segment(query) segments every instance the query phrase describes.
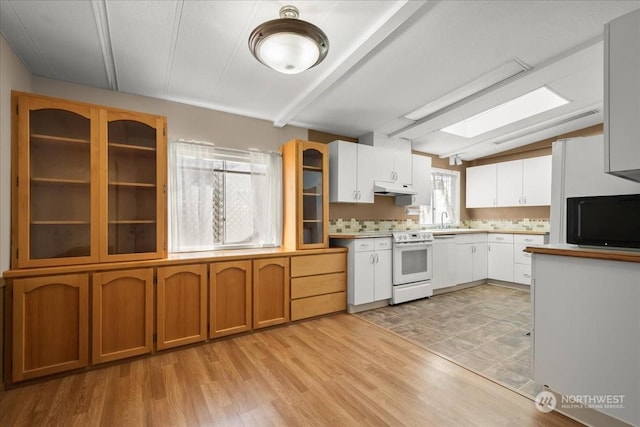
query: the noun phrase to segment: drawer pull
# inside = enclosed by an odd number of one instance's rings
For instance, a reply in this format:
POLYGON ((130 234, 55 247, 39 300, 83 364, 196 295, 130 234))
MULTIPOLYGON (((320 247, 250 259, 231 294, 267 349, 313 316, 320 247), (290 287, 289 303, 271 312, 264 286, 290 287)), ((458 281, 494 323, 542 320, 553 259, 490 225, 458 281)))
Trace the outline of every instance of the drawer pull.
POLYGON ((531 256, 531 254, 529 253, 523 253, 523 256, 526 257, 530 258, 531 256))
POLYGON ((531 242, 534 240, 531 238, 525 238, 524 241, 527 242, 531 242))
POLYGON ((504 238, 502 237, 496 237, 496 240, 504 240, 504 238))
POLYGON ((529 279, 530 277, 531 279, 531 274, 525 273, 523 275, 524 277, 529 279))

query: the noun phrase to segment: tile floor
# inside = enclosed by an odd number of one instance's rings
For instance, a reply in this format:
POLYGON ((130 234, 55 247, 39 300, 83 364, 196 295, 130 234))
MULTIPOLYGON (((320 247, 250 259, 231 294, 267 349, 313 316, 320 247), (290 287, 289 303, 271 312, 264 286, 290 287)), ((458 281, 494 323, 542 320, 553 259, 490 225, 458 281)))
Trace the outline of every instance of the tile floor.
POLYGON ((526 395, 535 396, 543 388, 532 380, 530 355, 531 339, 529 335, 531 311, 529 291, 485 284, 424 299, 362 312, 356 315, 383 328, 388 329, 488 378, 498 381, 526 395))

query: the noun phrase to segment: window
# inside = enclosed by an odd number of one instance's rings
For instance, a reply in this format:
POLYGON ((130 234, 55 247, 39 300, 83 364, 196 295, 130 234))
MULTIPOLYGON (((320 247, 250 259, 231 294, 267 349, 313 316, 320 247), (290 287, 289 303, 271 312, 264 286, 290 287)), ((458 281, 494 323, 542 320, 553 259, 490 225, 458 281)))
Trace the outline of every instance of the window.
POLYGON ((420 215, 420 223, 437 225, 444 224, 446 225, 459 224, 460 212, 460 172, 452 170, 433 168, 431 174, 432 193, 431 198, 431 206, 422 207, 420 215))
POLYGON ((170 162, 170 246, 172 252, 199 251, 233 247, 259 247, 280 245, 282 232, 282 163, 280 154, 218 148, 206 143, 175 141, 171 143, 170 162))

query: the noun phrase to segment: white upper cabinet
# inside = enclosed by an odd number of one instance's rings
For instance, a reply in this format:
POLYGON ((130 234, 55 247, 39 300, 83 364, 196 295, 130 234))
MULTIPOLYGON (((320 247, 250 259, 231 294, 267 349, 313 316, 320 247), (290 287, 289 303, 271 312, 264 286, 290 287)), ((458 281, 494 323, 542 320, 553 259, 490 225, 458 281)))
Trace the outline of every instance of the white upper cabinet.
POLYGON ((408 195, 396 196, 396 205, 403 206, 411 205, 412 206, 430 205, 431 201, 431 169, 432 161, 431 157, 420 155, 412 154, 412 189, 418 193, 414 195, 408 195))
POLYGON ((476 208, 495 207, 497 194, 496 175, 497 171, 496 164, 491 164, 475 167, 470 167, 466 169, 466 208, 476 208))
POLYGON ((374 147, 343 141, 335 141, 329 144, 329 202, 374 203, 374 170, 372 166, 374 159, 374 147))
POLYGON ((523 180, 522 175, 522 162, 521 160, 497 163, 497 206, 517 206, 522 205, 522 184, 523 180))
POLYGON ((466 199, 468 208, 493 207, 540 206, 550 205, 551 195, 551 155, 538 157, 467 168, 467 187, 466 199))
POLYGON ((640 20, 640 9, 611 21, 605 26, 604 109, 605 160, 604 171, 618 176, 640 182, 640 20))
POLYGON ((552 156, 542 156, 523 160, 522 177, 522 192, 523 198, 521 203, 525 206, 547 206, 551 204, 551 200, 552 156))
POLYGON ((390 138, 385 135, 377 133, 370 133, 360 137, 358 143, 373 146, 375 150, 375 181, 387 182, 412 185, 412 164, 411 141, 400 138, 390 138))

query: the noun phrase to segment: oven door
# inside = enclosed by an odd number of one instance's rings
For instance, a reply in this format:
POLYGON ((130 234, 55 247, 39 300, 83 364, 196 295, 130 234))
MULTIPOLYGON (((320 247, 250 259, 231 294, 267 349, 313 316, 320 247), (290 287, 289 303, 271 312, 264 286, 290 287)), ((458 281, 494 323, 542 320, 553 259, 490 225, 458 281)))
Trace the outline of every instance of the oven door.
POLYGON ((393 284, 398 285, 429 280, 432 278, 432 242, 417 242, 415 243, 394 243, 393 250, 393 284))

